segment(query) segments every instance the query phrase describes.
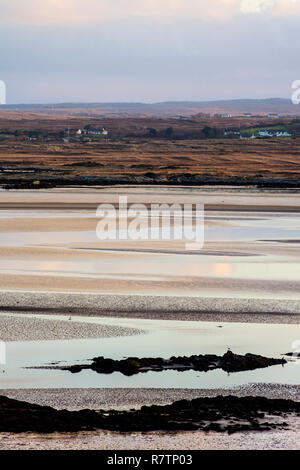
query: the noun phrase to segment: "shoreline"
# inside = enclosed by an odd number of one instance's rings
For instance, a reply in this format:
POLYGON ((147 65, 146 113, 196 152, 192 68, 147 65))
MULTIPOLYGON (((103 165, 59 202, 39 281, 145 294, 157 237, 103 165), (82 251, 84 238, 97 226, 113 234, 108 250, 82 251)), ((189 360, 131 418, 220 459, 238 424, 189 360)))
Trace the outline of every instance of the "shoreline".
MULTIPOLYGON (((299 420, 297 416, 291 415, 284 418, 289 428, 277 430, 237 432, 231 435, 224 433, 196 431, 165 432, 161 431, 139 432, 86 431, 62 433, 57 432, 42 435, 34 432, 18 433, 0 433, 0 450, 7 450, 111 450, 115 451, 122 450, 176 450, 180 449, 189 450, 255 450, 293 449, 299 451, 299 420)), ((84 408, 94 410, 100 407, 104 410, 113 408, 120 411, 151 404, 168 404, 174 400, 207 397, 212 397, 220 394, 227 395, 234 393, 235 396, 249 396, 249 392, 254 396, 265 396, 269 398, 278 397, 295 400, 299 397, 299 386, 260 384, 260 386, 251 385, 234 389, 214 390, 185 390, 121 389, 91 389, 87 390, 77 389, 56 389, 6 390, 0 391, 0 396, 4 391, 7 396, 12 398, 30 401, 36 404, 46 405, 61 409, 69 409, 75 411, 84 408)))
MULTIPOLYGON (((254 204, 243 205, 239 204, 205 204, 205 210, 213 212, 244 212, 249 213, 253 212, 264 213, 300 213, 300 207, 293 205, 276 205, 272 204, 268 205, 267 204, 258 206, 254 204)), ((7 202, 3 203, 0 203, 0 209, 13 209, 18 210, 22 209, 39 210, 91 210, 96 211, 100 203, 86 203, 82 204, 78 203, 60 203, 56 202, 53 204, 38 203, 36 202, 32 203, 20 202, 16 203, 12 202, 7 202)), ((146 208, 149 209, 149 204, 145 203, 146 208)))
POLYGON ((31 173, 23 182, 13 176, 0 178, 0 188, 3 190, 35 190, 34 182, 39 176, 39 189, 57 189, 70 187, 73 188, 102 186, 108 188, 117 186, 134 187, 180 187, 189 188, 206 186, 212 188, 217 188, 221 186, 226 188, 235 187, 242 189, 249 188, 258 190, 291 190, 300 191, 300 184, 296 174, 292 175, 289 179, 281 178, 276 175, 272 178, 258 178, 248 177, 248 179, 241 177, 229 177, 224 179, 211 177, 204 177, 196 173, 192 175, 187 176, 183 173, 171 173, 166 176, 156 174, 149 176, 145 173, 136 175, 104 176, 69 177, 65 176, 60 178, 55 177, 49 178, 42 177, 38 174, 31 173))
POLYGON ((228 388, 207 389, 171 388, 90 388, 59 388, 45 389, 41 388, 31 389, 0 389, 0 395, 4 395, 8 397, 36 404, 54 407, 57 409, 66 409, 73 411, 87 408, 95 410, 98 409, 104 409, 108 410, 112 408, 122 410, 127 410, 145 405, 163 405, 170 404, 175 401, 183 399, 189 400, 202 397, 215 397, 219 395, 225 396, 232 395, 240 397, 247 396, 264 396, 271 399, 275 398, 290 399, 296 401, 300 401, 300 385, 296 385, 263 383, 250 384, 228 388))
POLYGON ((257 396, 240 397, 232 396, 200 397, 195 400, 181 400, 161 408, 151 406, 122 411, 92 410, 71 411, 56 409, 20 401, 1 396, 2 410, 4 421, 0 435, 0 449, 18 449, 24 446, 28 449, 111 449, 115 450, 122 449, 173 449, 175 444, 175 449, 210 449, 261 448, 298 448, 299 421, 297 414, 299 403, 292 400, 269 399, 257 396), (24 420, 20 424, 7 414, 7 410, 15 415, 19 412, 25 410, 24 420), (225 411, 225 421, 221 422, 216 410, 222 410, 228 404, 232 404, 234 409, 225 411), (195 417, 190 420, 190 404, 195 406, 195 417), (36 415, 37 410, 41 412, 44 418, 42 422, 36 415), (94 420, 95 426, 88 425, 92 416, 94 420), (181 410, 181 415, 178 420, 176 410, 181 410), (128 422, 128 417, 133 418, 134 422, 128 422), (121 423, 121 433, 119 429, 119 419, 121 423), (284 417, 284 422, 278 421, 284 417), (165 421, 170 418, 173 422, 165 421), (257 413, 260 409, 264 413, 257 413), (6 427, 12 431, 5 431, 6 427), (87 426, 82 429, 85 422, 87 426), (259 436, 258 441, 254 436, 259 436), (116 422, 116 411, 118 416, 116 422))

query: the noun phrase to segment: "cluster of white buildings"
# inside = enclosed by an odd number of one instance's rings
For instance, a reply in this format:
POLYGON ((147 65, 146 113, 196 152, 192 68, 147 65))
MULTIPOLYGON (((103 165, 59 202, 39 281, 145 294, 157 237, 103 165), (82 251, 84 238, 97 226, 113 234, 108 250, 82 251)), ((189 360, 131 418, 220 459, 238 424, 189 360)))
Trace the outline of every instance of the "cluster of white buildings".
POLYGON ((89 135, 99 135, 106 136, 108 135, 108 131, 104 128, 102 130, 90 129, 79 129, 76 131, 76 135, 80 137, 80 136, 89 135))
POLYGON ((264 131, 259 131, 258 134, 259 137, 291 137, 291 135, 289 132, 285 131, 278 131, 262 130, 264 131))
POLYGON ((286 131, 278 131, 262 130, 255 134, 249 135, 243 134, 245 135, 240 135, 240 139, 249 140, 249 139, 264 138, 284 138, 293 137, 291 136, 293 135, 286 131))
POLYGON ((241 134, 240 130, 232 129, 231 129, 224 130, 224 136, 228 137, 229 136, 236 136, 241 138, 239 139, 245 140, 261 138, 285 138, 292 137, 292 134, 287 131, 277 130, 271 130, 269 129, 261 130, 255 133, 249 134, 245 133, 241 134))

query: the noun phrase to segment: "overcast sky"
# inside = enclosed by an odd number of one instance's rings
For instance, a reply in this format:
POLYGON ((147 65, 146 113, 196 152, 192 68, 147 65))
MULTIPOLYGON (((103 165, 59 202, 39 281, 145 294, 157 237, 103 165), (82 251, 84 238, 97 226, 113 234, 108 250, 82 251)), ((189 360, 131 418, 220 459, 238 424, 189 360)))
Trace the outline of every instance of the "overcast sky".
POLYGON ((300 0, 0 0, 0 79, 7 83, 7 103, 50 102, 140 101, 147 102, 175 100, 204 100, 237 98, 290 97, 292 80, 300 79, 300 0))

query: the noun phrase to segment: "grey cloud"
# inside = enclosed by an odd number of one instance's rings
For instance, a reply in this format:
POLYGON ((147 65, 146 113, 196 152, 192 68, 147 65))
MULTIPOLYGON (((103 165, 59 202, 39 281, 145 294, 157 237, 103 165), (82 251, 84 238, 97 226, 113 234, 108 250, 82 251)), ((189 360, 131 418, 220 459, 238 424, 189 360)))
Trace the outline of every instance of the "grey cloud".
POLYGON ((1 61, 0 78, 7 81, 9 102, 56 101, 95 101, 160 100, 203 99, 248 97, 289 96, 290 81, 298 78, 299 30, 297 19, 255 16, 240 16, 227 22, 211 23, 199 20, 187 19, 161 22, 148 18, 132 18, 95 25, 49 26, 45 27, 8 25, 2 27, 0 34, 0 55, 1 61))

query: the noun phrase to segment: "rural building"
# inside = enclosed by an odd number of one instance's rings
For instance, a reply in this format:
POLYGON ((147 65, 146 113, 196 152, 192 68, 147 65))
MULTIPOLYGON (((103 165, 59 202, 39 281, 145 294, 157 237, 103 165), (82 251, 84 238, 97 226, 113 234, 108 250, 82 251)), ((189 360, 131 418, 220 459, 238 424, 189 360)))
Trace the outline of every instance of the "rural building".
POLYGON ((273 135, 274 135, 272 131, 266 130, 262 130, 264 131, 259 131, 258 133, 259 137, 273 137, 273 135))
POLYGON ((240 139, 245 140, 257 139, 256 138, 256 137, 253 133, 250 137, 250 135, 240 135, 240 139))
POLYGON ((276 133, 276 137, 291 137, 292 135, 292 134, 286 131, 279 131, 276 133))
POLYGON ((228 129, 224 129, 224 136, 239 136, 240 134, 240 130, 238 129, 230 128, 228 129))

